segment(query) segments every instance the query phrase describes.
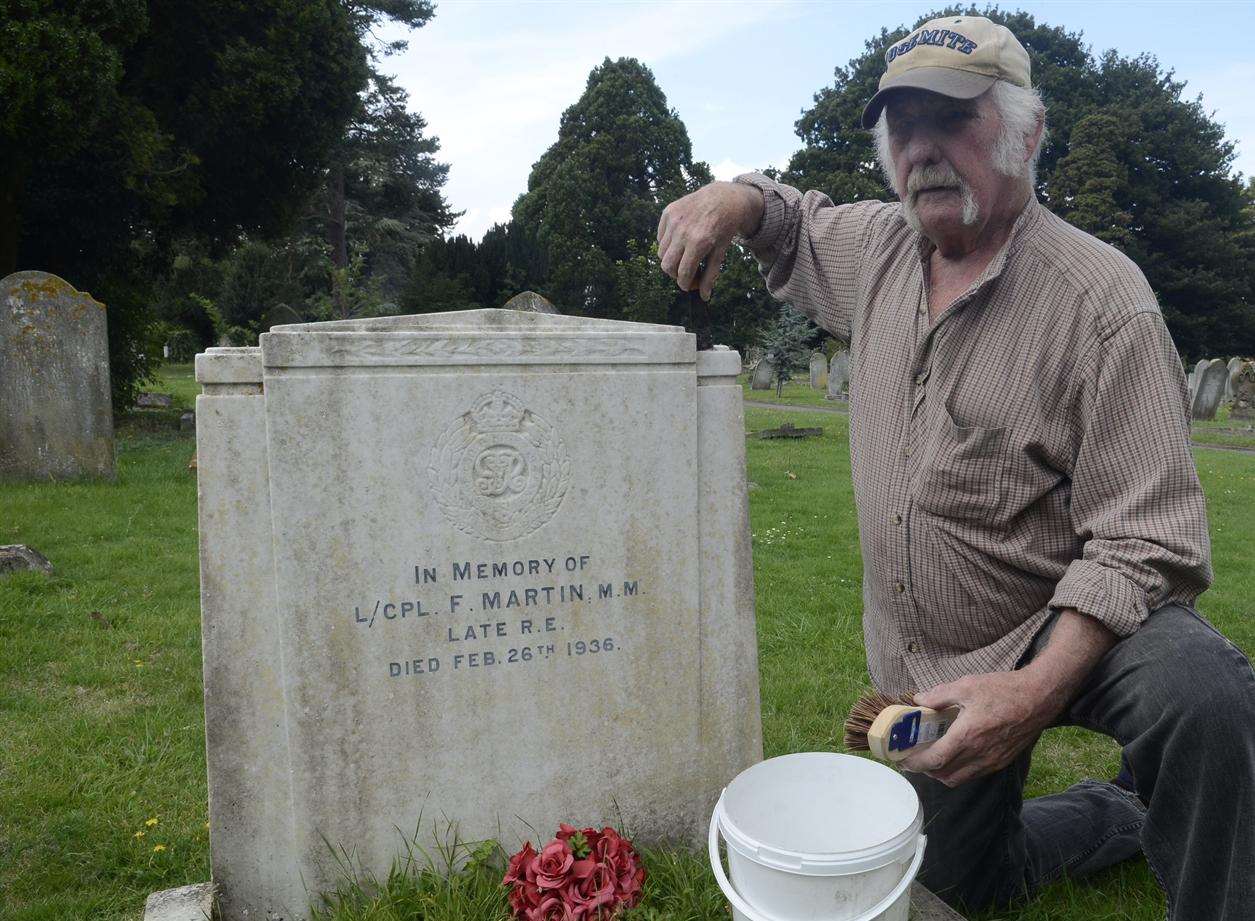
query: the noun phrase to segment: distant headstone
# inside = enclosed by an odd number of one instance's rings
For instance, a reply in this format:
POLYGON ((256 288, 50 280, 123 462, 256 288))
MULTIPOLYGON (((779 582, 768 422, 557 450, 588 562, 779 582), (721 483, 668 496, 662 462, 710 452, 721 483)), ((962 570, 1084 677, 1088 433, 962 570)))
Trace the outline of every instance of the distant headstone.
POLYGON ((113 478, 115 469, 106 315, 105 306, 53 274, 25 270, 0 280, 0 480, 65 479, 95 476, 113 478))
POLYGON ((830 362, 827 384, 826 398, 837 400, 848 400, 848 391, 850 375, 849 351, 842 349, 834 353, 830 362))
POLYGON ((1255 419, 1255 362, 1246 361, 1242 363, 1230 377, 1231 384, 1233 389, 1233 404, 1230 413, 1230 419, 1250 420, 1255 419))
POLYGON ((172 395, 150 392, 141 392, 137 394, 135 406, 142 409, 159 408, 170 408, 173 403, 172 395))
POLYGON ((508 300, 502 309, 506 309, 553 315, 561 315, 561 313, 552 303, 542 296, 532 291, 525 291, 508 300))
POLYGON ((1242 363, 1242 359, 1234 356, 1227 364, 1228 376, 1226 377, 1225 394, 1223 398, 1225 402, 1232 402, 1233 398, 1233 378, 1240 367, 1242 363))
POLYGON ((809 366, 809 380, 811 389, 826 389, 828 376, 828 361, 822 352, 815 352, 810 355, 809 366))
POLYGON ((1221 402, 1229 375, 1228 369, 1223 359, 1214 359, 1195 372, 1196 376, 1195 390, 1191 408, 1191 418, 1195 420, 1213 420, 1221 402))
POLYGON ((755 367, 751 381, 751 390, 770 390, 774 386, 775 378, 775 367, 769 358, 763 357, 755 367))
POLYGON ((762 359, 764 350, 760 347, 749 347, 746 352, 746 356, 744 364, 746 368, 752 371, 762 359))
POLYGON ((181 414, 179 422, 179 429, 183 432, 194 432, 196 427, 195 416, 194 412, 189 411, 181 414))
POLYGON ((499 309, 278 327, 261 336, 260 348, 211 350, 196 358, 201 592, 211 859, 223 920, 303 916, 310 895, 338 882, 342 847, 359 871, 384 875, 410 835, 429 853, 455 822, 460 841, 495 837, 509 850, 568 821, 596 826, 624 820, 640 843, 704 843, 711 811, 723 786, 762 754, 739 357, 723 347, 701 352, 684 328, 499 309))
POLYGON ((50 561, 39 552, 25 545, 19 544, 0 546, 0 575, 14 572, 27 571, 41 572, 52 575, 54 569, 50 561))

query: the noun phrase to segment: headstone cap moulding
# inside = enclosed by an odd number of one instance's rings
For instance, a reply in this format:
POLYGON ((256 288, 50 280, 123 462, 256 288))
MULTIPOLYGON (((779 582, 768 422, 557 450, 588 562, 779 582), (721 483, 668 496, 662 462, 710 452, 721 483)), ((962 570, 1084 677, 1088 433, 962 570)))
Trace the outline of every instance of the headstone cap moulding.
POLYGON ((356 366, 421 366, 532 364, 690 364, 696 361, 696 337, 682 327, 493 309, 277 326, 259 338, 266 369, 356 366))

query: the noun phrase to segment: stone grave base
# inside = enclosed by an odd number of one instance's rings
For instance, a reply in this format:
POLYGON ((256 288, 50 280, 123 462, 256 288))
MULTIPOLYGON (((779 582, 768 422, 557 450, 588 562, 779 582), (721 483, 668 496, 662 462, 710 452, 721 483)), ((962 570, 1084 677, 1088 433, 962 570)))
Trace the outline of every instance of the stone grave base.
MULTIPOLYGON (((215 921, 213 914, 214 887, 212 883, 201 883, 154 893, 148 896, 142 921, 215 921)), ((964 921, 963 917, 952 909, 938 897, 917 882, 912 885, 910 921, 964 921)))
POLYGON ((152 893, 146 900, 143 921, 210 921, 214 918, 213 909, 215 889, 210 881, 152 893))

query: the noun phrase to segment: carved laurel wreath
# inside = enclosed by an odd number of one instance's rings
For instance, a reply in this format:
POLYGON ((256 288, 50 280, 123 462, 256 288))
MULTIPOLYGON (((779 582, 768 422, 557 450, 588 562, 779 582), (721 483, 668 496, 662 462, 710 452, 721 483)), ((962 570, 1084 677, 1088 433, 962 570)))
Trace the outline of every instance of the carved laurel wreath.
POLYGON ((436 503, 447 520, 460 531, 489 540, 500 541, 517 539, 533 532, 552 518, 564 499, 570 480, 570 459, 562 442, 550 424, 522 406, 517 398, 498 390, 476 400, 476 407, 491 399, 516 410, 517 422, 489 433, 477 428, 473 409, 458 416, 443 430, 430 454, 428 475, 436 503), (467 453, 493 444, 493 434, 505 434, 523 442, 530 450, 526 451, 528 486, 526 500, 516 501, 509 497, 477 496, 470 481, 467 453))

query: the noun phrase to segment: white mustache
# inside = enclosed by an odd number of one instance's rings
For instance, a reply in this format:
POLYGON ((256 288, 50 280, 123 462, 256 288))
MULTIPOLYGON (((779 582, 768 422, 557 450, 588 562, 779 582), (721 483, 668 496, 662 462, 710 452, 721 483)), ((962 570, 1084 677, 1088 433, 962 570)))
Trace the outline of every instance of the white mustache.
POLYGON ((919 168, 910 174, 907 181, 907 191, 909 196, 913 198, 922 190, 931 188, 944 187, 956 188, 962 191, 966 186, 956 172, 951 168, 939 165, 932 165, 919 168))

